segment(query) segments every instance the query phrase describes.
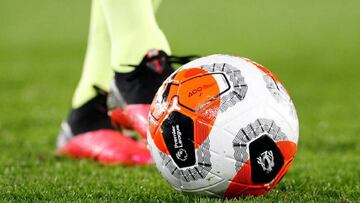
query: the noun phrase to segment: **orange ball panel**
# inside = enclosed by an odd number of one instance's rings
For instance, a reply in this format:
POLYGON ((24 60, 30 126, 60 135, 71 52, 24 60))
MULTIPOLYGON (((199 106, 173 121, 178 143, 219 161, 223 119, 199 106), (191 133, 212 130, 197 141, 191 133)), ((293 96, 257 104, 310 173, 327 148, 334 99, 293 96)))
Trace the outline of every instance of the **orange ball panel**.
MULTIPOLYGON (((200 68, 190 68, 181 71, 175 75, 171 81, 167 84, 163 84, 165 89, 168 89, 167 97, 164 106, 168 109, 156 109, 162 107, 162 105, 158 106, 154 105, 155 99, 151 108, 152 116, 149 123, 150 133, 153 140, 158 149, 164 153, 169 154, 165 144, 163 136, 160 127, 163 121, 169 113, 169 110, 175 101, 175 97, 178 99, 175 110, 191 118, 194 122, 194 141, 196 149, 204 142, 209 135, 218 113, 220 104, 219 89, 216 79, 206 71, 200 68), (199 111, 193 111, 194 109, 199 111)), ((161 92, 162 95, 165 92, 161 92)))
POLYGON ((228 188, 224 194, 224 196, 229 198, 243 196, 256 195, 260 195, 265 194, 276 186, 278 183, 287 172, 291 166, 293 162, 296 151, 296 144, 290 141, 280 141, 276 143, 281 152, 284 159, 284 164, 279 172, 273 181, 269 184, 254 184, 251 180, 252 177, 251 174, 250 160, 246 162, 242 168, 240 169, 231 182, 228 188))

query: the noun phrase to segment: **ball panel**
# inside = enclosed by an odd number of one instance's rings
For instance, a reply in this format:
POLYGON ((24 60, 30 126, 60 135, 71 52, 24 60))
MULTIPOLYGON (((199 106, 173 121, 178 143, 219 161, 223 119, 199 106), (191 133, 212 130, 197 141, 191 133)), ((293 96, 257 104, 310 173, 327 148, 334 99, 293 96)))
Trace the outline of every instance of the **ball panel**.
POLYGON ((194 190, 200 190, 210 185, 215 184, 220 181, 221 177, 212 175, 210 171, 212 170, 212 164, 210 160, 212 155, 209 150, 210 146, 209 144, 210 140, 208 139, 196 150, 197 160, 197 165, 192 166, 184 168, 180 168, 176 165, 171 156, 165 154, 161 152, 159 152, 162 161, 164 173, 169 175, 178 180, 179 180, 179 184, 173 187, 177 187, 178 190, 190 192, 194 190))
POLYGON ((264 113, 263 115, 269 118, 273 118, 271 119, 280 127, 282 132, 286 135, 288 141, 291 141, 297 144, 299 131, 298 130, 298 120, 293 117, 289 114, 288 108, 285 107, 280 104, 276 104, 274 100, 270 101, 267 103, 262 105, 262 106, 264 113))
POLYGON ((178 71, 176 71, 172 78, 172 82, 178 84, 184 83, 185 82, 190 79, 195 78, 198 76, 201 76, 207 74, 207 72, 200 68, 202 67, 199 66, 194 66, 185 70, 181 68, 182 69, 178 69, 178 71))
POLYGON ((224 194, 224 197, 226 197, 230 198, 242 196, 243 192, 247 189, 250 184, 251 186, 251 170, 250 161, 248 161, 242 166, 241 170, 238 171, 235 176, 230 182, 229 186, 226 190, 224 194))
POLYGON ((276 143, 281 152, 281 153, 283 157, 286 162, 291 160, 294 159, 297 149, 297 144, 291 141, 280 141, 276 143))
POLYGON ((249 144, 249 149, 251 168, 251 172, 252 182, 255 184, 263 184, 268 183, 274 179, 280 170, 284 163, 283 157, 280 151, 272 139, 266 133, 249 144))
POLYGON ((196 162, 194 140, 194 124, 192 119, 185 115, 177 111, 172 111, 169 115, 162 123, 161 127, 162 135, 164 139, 167 149, 169 152, 172 159, 179 168, 183 168, 193 166, 196 162))
POLYGON ((169 151, 168 151, 164 140, 159 127, 159 122, 154 119, 154 118, 151 117, 147 120, 149 120, 149 132, 147 137, 153 141, 154 143, 154 144, 158 150, 164 153, 169 154, 169 151))
POLYGON ((210 134, 217 117, 219 111, 220 99, 221 98, 218 98, 213 101, 204 109, 197 114, 197 117, 194 118, 195 122, 196 131, 195 138, 195 146, 196 148, 203 143, 205 139, 207 139, 210 134))
MULTIPOLYGON (((156 94, 150 108, 150 115, 154 120, 159 121, 164 114, 166 112, 169 105, 169 101, 168 98, 171 86, 171 83, 164 83, 159 89, 156 94)), ((157 129, 153 129, 155 130, 151 132, 153 132, 157 129)))
POLYGON ((195 77, 181 83, 178 93, 179 99, 179 104, 184 107, 194 112, 197 112, 203 108, 211 101, 215 99, 220 93, 219 88, 215 79, 213 75, 209 74, 195 77))
POLYGON ((153 140, 149 134, 149 130, 148 132, 148 136, 147 137, 149 149, 154 160, 156 167, 161 175, 164 177, 167 182, 174 187, 180 187, 181 184, 179 179, 172 175, 166 166, 166 164, 165 160, 161 157, 161 153, 158 149, 153 140))

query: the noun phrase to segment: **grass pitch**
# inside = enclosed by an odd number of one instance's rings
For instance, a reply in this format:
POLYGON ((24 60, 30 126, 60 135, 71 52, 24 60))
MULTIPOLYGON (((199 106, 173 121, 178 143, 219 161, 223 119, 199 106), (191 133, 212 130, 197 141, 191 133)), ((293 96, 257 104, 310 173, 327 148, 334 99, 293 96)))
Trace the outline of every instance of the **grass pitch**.
MULTIPOLYGON (((245 198, 250 202, 360 202, 360 101, 360 59, 360 25, 359 0, 308 1, 254 1, 232 0, 170 1, 163 2, 158 14, 159 23, 169 38, 174 54, 198 54, 227 53, 248 57, 268 67, 278 75, 290 92, 298 111, 300 123, 300 139, 297 156, 293 167, 275 189, 265 196, 245 198)), ((221 199, 185 195, 174 191, 157 172, 154 166, 140 167, 103 166, 89 160, 74 160, 56 157, 54 153, 55 139, 59 129, 59 125, 69 109, 72 95, 80 75, 86 44, 90 1, 81 0, 39 1, 1 0, 0 9, 0 201, 33 201, 76 202, 80 201, 113 202, 223 202, 221 199)))

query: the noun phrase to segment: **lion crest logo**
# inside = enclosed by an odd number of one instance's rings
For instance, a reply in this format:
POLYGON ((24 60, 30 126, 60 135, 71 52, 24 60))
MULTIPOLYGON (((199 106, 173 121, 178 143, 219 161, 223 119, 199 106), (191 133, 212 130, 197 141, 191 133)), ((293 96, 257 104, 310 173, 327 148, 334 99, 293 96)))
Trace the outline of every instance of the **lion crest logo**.
POLYGON ((262 166, 263 171, 266 171, 266 173, 270 173, 273 169, 274 165, 275 166, 273 153, 270 149, 269 151, 263 151, 265 152, 261 153, 259 157, 257 157, 257 163, 262 166))

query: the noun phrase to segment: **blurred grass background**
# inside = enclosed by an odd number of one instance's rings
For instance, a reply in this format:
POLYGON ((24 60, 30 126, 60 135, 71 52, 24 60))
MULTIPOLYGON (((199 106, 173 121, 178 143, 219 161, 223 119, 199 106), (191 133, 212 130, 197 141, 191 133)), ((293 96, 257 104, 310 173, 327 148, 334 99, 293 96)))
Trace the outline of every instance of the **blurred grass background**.
MULTIPOLYGON (((253 1, 235 0, 219 1, 211 0, 185 1, 165 0, 162 4, 157 15, 161 27, 169 39, 174 54, 202 54, 224 53, 245 56, 266 66, 278 75, 290 92, 298 111, 300 123, 300 139, 297 157, 294 166, 278 186, 266 196, 245 199, 254 202, 290 201, 302 202, 321 201, 360 202, 360 116, 360 59, 360 1, 352 0, 284 1, 253 1)), ((37 0, 26 1, 16 0, 1 0, 0 11, 0 201, 51 201, 64 202, 85 201, 150 202, 210 202, 222 200, 180 194, 174 191, 159 175, 154 167, 104 167, 92 161, 75 161, 54 156, 55 139, 61 122, 70 107, 71 97, 80 76, 86 46, 90 6, 91 0, 63 1, 37 0)))

